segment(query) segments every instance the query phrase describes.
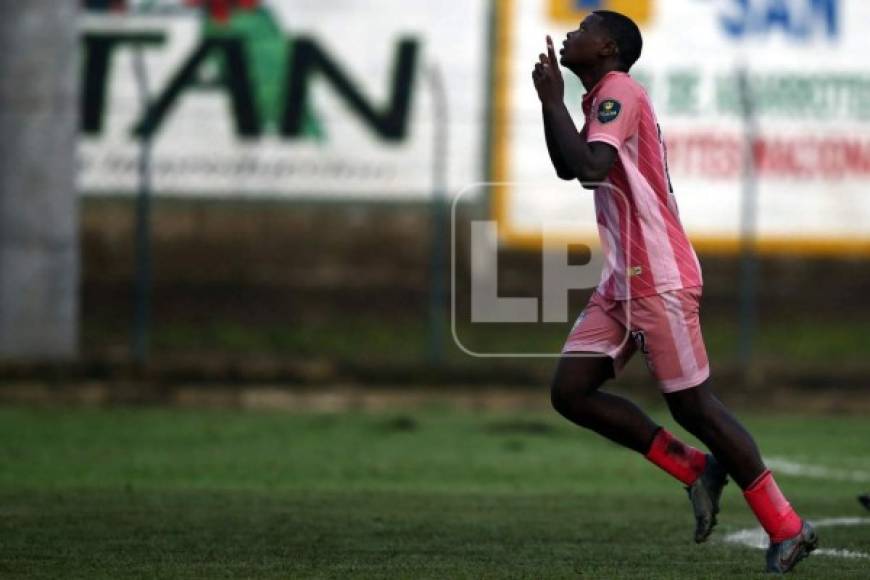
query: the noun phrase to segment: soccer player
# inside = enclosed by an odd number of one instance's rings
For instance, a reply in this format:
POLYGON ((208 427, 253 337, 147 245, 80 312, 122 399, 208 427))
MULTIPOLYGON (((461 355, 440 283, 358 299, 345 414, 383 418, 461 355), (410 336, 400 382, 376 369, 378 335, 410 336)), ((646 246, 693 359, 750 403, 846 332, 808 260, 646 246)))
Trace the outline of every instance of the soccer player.
POLYGON ((729 474, 743 490, 743 495, 771 539, 766 555, 767 571, 785 573, 817 546, 817 537, 811 525, 798 516, 764 464, 753 438, 714 394, 710 386, 708 360, 698 320, 703 276, 695 253, 683 229, 667 171, 666 150, 651 102, 645 91, 628 73, 641 54, 642 38, 636 23, 617 12, 596 10, 565 38, 558 63, 551 38, 547 36, 547 52, 541 54, 531 76, 542 106, 546 144, 557 175, 564 180, 579 180, 585 189, 594 189, 596 217, 606 262, 601 281, 568 336, 551 387, 552 406, 567 419, 639 453, 686 485, 696 519, 695 542, 705 542, 715 525, 721 493, 729 474), (637 349, 642 353, 676 421, 705 444, 712 454, 703 452, 677 439, 629 400, 598 389, 616 374, 637 349), (583 99, 584 127, 578 132, 566 108, 560 64, 578 76, 587 91, 583 99))

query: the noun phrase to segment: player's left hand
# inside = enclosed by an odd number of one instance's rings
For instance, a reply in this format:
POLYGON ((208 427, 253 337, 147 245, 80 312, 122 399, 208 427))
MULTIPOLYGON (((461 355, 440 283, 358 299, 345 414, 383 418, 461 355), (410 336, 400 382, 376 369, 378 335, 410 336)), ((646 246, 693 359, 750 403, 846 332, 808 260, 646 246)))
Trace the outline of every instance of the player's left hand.
POLYGON ((556 56, 551 37, 547 36, 546 40, 547 44, 547 54, 541 53, 532 73, 534 84, 540 100, 544 104, 551 104, 562 103, 564 99, 564 83, 556 56))

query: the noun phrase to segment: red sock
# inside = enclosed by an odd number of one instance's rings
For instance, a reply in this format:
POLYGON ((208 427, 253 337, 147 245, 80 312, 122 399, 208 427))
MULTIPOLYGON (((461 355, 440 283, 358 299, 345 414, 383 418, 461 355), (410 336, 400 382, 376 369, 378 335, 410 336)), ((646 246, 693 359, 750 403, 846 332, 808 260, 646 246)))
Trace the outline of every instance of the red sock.
POLYGON ((750 507, 774 544, 799 534, 802 527, 802 521, 780 490, 770 471, 766 470, 763 474, 756 479, 744 492, 744 496, 750 507))
POLYGON ((706 465, 706 454, 680 441, 662 427, 657 433, 648 452, 645 457, 650 461, 664 470, 686 485, 693 483, 703 471, 706 465))

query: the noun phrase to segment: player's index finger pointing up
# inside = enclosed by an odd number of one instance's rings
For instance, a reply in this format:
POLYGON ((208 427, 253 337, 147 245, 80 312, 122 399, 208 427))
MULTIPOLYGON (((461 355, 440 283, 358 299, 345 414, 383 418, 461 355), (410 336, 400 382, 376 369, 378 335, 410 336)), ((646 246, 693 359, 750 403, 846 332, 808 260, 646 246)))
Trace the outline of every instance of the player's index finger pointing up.
POLYGON ((551 37, 547 34, 546 40, 548 51, 549 58, 552 64, 556 66, 557 62, 555 52, 553 44, 551 37))

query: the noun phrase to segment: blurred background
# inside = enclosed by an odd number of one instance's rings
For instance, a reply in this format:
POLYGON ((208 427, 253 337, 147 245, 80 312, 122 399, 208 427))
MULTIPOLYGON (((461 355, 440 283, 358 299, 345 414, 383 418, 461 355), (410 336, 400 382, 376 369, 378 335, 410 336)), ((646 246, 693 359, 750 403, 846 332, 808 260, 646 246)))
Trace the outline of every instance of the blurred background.
MULTIPOLYGON (((572 284, 563 318, 554 322, 482 322, 473 318, 472 289, 481 283, 490 296, 527 299, 533 319, 542 320, 546 260, 593 268, 598 245, 589 192, 557 179, 549 163, 530 73, 549 33, 557 46, 591 9, 621 10, 640 23, 645 50, 632 74, 648 89, 659 117, 682 221, 699 253, 705 280, 701 319, 717 392, 747 422, 792 501, 822 528, 829 554, 809 559, 805 577, 865 578, 869 526, 854 496, 870 487, 870 348, 870 34, 870 3, 863 0, 442 0, 32 0, 0 3, 0 546, 0 577, 575 577, 688 577, 748 577, 761 563, 738 552, 755 523, 735 488, 723 499, 722 538, 699 550, 689 544, 686 496, 638 458, 568 424, 549 409, 548 387, 559 349, 595 283, 572 284), (472 244, 474 221, 491 229, 491 247, 472 244), (645 498, 640 510, 625 498, 645 498)), ((673 426, 642 360, 635 359, 612 387, 642 401, 656 419, 673 426)), ((584 88, 565 70, 568 109, 577 117, 584 88)))
MULTIPOLYGON (((467 221, 494 220, 499 230, 498 285, 502 296, 541 296, 541 224, 586 194, 573 184, 558 183, 549 167, 529 72, 549 33, 557 44, 591 8, 613 8, 633 16, 644 29, 646 51, 633 74, 647 87, 659 112, 682 219, 700 254, 705 276, 703 326, 715 373, 724 387, 857 388, 870 376, 865 334, 870 325, 870 196, 870 75, 861 61, 870 44, 860 28, 870 9, 856 0, 786 2, 486 0, 407 7, 403 2, 88 0, 77 3, 30 2, 24 7, 4 7, 3 110, 3 275, 0 279, 0 354, 10 379, 142 380, 141 397, 166 395, 153 385, 189 381, 291 385, 547 385, 553 358, 476 358, 458 349, 451 336, 450 299, 458 303, 456 324, 482 352, 556 352, 589 292, 573 289, 565 323, 471 325, 467 318, 468 268, 467 221), (458 292, 451 294, 450 262, 456 255, 458 292)), ((567 234, 594 248, 596 233, 588 213, 567 234)), ((566 71, 568 108, 577 112, 583 87, 566 71)), ((629 366, 627 384, 650 385, 641 363, 629 366)))

